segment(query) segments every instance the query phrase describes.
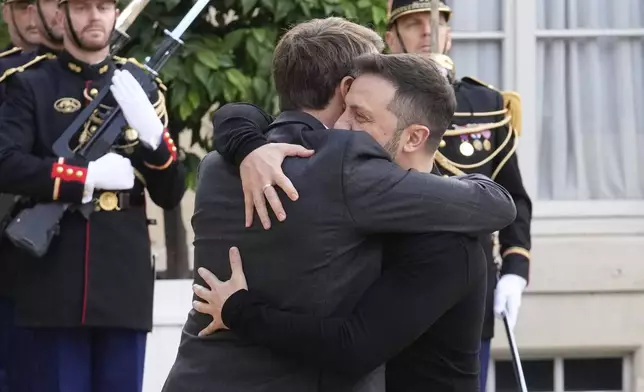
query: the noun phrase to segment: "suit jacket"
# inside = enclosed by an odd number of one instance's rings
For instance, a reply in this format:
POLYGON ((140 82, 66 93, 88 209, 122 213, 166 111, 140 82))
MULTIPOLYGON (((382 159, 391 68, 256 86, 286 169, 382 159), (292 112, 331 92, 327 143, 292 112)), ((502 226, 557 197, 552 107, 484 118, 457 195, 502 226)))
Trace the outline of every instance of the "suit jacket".
MULTIPOLYGON (((444 178, 401 169, 391 161, 386 151, 364 132, 328 130, 312 116, 299 112, 283 112, 271 126, 270 141, 299 144, 317 151, 312 158, 290 158, 284 161, 283 169, 301 195, 298 201, 292 202, 283 194, 279 194, 288 213, 287 220, 265 232, 257 222, 249 229, 243 228, 244 204, 238 169, 216 153, 209 153, 199 167, 194 216, 192 222, 195 233, 195 268, 205 267, 222 279, 229 279, 228 248, 238 246, 241 252, 249 285, 280 308, 311 313, 323 317, 333 314, 348 314, 371 283, 380 276, 382 251, 379 233, 438 231, 481 232, 498 230, 513 221, 516 211, 510 197, 504 189, 483 176, 475 175, 459 178, 444 178)), ((329 372, 279 356, 268 349, 247 341, 230 331, 219 332, 206 338, 198 338, 196 334, 210 322, 210 317, 196 314, 193 310, 186 321, 177 359, 164 388, 168 392, 184 390, 203 391, 384 391, 382 367, 365 377, 353 377, 329 372)), ((227 105, 215 113, 215 131, 221 132, 221 118, 236 118, 242 123, 226 124, 233 127, 242 127, 250 122, 261 129, 267 119, 254 107, 227 105)), ((206 284, 196 276, 195 283, 206 284)))

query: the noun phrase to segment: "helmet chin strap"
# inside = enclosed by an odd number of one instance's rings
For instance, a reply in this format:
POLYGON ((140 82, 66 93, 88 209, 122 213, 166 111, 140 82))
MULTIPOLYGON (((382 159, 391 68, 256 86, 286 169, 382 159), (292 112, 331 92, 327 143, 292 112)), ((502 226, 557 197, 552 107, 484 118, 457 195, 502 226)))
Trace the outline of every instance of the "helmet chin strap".
POLYGON ((14 9, 13 8, 14 4, 10 4, 11 10, 11 20, 13 24, 13 29, 18 37, 21 41, 22 42, 26 44, 30 44, 32 43, 27 40, 26 40, 24 36, 18 27, 18 25, 15 19, 14 9))
POLYGON ((53 32, 47 22, 41 7, 40 2, 41 1, 36 0, 36 8, 43 27, 44 29, 45 34, 47 37, 47 39, 53 43, 58 45, 63 43, 63 41, 62 37, 58 38, 54 36, 53 32))

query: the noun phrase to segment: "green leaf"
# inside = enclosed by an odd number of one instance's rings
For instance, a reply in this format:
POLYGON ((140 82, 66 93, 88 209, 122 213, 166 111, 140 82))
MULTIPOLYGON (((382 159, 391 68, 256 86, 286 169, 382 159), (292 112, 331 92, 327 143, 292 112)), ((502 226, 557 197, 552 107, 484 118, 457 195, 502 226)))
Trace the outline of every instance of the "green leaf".
POLYGON ((222 86, 223 82, 219 73, 211 73, 208 79, 206 89, 208 93, 208 96, 211 101, 214 101, 217 96, 222 93, 222 86))
POLYGON ((352 3, 346 3, 341 7, 343 8, 345 17, 348 19, 354 20, 358 18, 356 6, 352 3))
POLYGON ((291 10, 292 11, 296 6, 294 0, 276 0, 277 2, 274 14, 276 19, 274 20, 279 21, 285 18, 291 10))
POLYGON ((209 77, 211 72, 210 69, 201 63, 197 62, 195 62, 193 69, 194 73, 196 77, 206 88, 208 87, 208 83, 209 77))
POLYGON ((194 88, 189 91, 188 95, 188 99, 192 105, 192 108, 198 108, 200 104, 200 97, 199 93, 196 88, 195 90, 194 88))
POLYGON ((222 47, 222 52, 227 52, 234 49, 238 47, 238 46, 242 41, 246 35, 247 31, 244 29, 239 29, 230 32, 225 36, 224 41, 222 47))
POLYGON ((182 101, 179 107, 179 113, 181 120, 186 120, 192 113, 193 109, 190 101, 187 100, 183 100, 185 101, 182 101))
POLYGON ((256 5, 258 0, 241 0, 242 6, 242 11, 243 15, 247 15, 251 10, 255 8, 256 5))
POLYGON ((304 2, 300 2, 299 6, 303 13, 307 18, 311 18, 311 10, 308 4, 304 2))
POLYGON ((373 23, 378 24, 386 21, 386 12, 383 8, 377 7, 373 7, 372 9, 372 13, 373 23))
POLYGON ((231 102, 235 101, 237 91, 233 85, 229 83, 226 83, 223 90, 224 98, 226 102, 231 102))
POLYGON ((257 28, 251 30, 253 36, 258 43, 263 43, 266 38, 266 30, 263 28, 257 28))
POLYGON ((270 11, 271 11, 274 15, 276 7, 276 2, 280 0, 261 0, 261 4, 270 11))
POLYGON ((267 80, 263 78, 257 77, 253 78, 252 85, 256 98, 257 96, 260 100, 261 99, 267 95, 269 85, 267 80))
POLYGON ((236 68, 226 69, 225 73, 227 80, 239 90, 240 92, 248 89, 249 82, 246 76, 236 68))
POLYGON ((169 89, 171 96, 172 109, 176 109, 185 99, 187 94, 187 89, 186 85, 180 82, 176 82, 178 83, 173 83, 172 88, 169 89))
POLYGON ((359 0, 357 3, 357 7, 361 9, 372 7, 372 2, 369 0, 359 0))
POLYGON ((220 67, 224 68, 228 68, 233 67, 234 64, 232 60, 231 56, 227 55, 220 55, 218 58, 220 67))
POLYGON ((246 42, 245 48, 247 52, 254 61, 256 62, 260 61, 260 49, 258 43, 253 39, 247 39, 246 42))
POLYGON ((214 70, 218 70, 220 65, 218 58, 216 54, 209 50, 199 50, 196 54, 198 60, 203 64, 214 70))

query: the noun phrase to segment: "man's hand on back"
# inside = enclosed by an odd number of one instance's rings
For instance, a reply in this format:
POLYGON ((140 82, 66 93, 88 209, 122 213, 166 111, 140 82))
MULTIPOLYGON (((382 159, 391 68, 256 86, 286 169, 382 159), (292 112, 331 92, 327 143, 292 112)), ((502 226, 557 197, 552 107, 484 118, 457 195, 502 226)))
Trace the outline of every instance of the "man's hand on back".
POLYGON ((282 163, 287 156, 310 157, 315 152, 298 145, 279 143, 269 143, 255 150, 246 156, 240 166, 240 173, 244 195, 245 205, 245 227, 250 227, 253 221, 254 211, 256 209, 263 226, 267 231, 271 226, 270 220, 266 205, 266 199, 279 221, 285 221, 286 214, 273 185, 280 187, 292 201, 298 200, 299 194, 281 168, 282 163))

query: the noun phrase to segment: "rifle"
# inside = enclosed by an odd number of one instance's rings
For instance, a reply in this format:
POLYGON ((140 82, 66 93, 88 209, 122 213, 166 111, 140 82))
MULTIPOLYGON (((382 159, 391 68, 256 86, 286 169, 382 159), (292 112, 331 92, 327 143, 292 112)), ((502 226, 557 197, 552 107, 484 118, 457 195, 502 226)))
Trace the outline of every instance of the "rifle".
MULTIPOLYGON (((77 117, 53 145, 53 150, 56 155, 63 158, 80 158, 86 161, 94 161, 109 152, 127 123, 119 106, 98 114, 102 121, 100 126, 88 139, 84 144, 75 149, 71 147, 72 142, 78 139, 77 135, 83 130, 84 125, 107 97, 110 92, 110 85, 105 85, 90 103, 77 117)), ((5 234, 13 244, 25 250, 36 258, 45 255, 54 236, 58 234, 60 219, 72 204, 55 202, 36 204, 33 208, 23 209, 7 228, 5 234)), ((144 77, 157 78, 159 72, 169 59, 183 43, 181 36, 198 16, 210 0, 198 0, 172 32, 164 31, 166 36, 152 56, 145 59, 144 69, 148 72, 144 77)), ((86 204, 80 208, 87 218, 91 212, 92 204, 86 204)), ((122 68, 129 69, 139 66, 127 62, 122 68)))
POLYGON ((439 8, 439 0, 432 0, 431 7, 430 17, 431 35, 431 53, 434 54, 440 53, 439 44, 439 25, 440 21, 439 8))
POLYGON ((130 37, 127 33, 127 31, 150 1, 151 0, 132 0, 128 5, 120 14, 116 21, 115 28, 110 41, 110 53, 113 54, 119 53, 126 44, 130 41, 130 37))

